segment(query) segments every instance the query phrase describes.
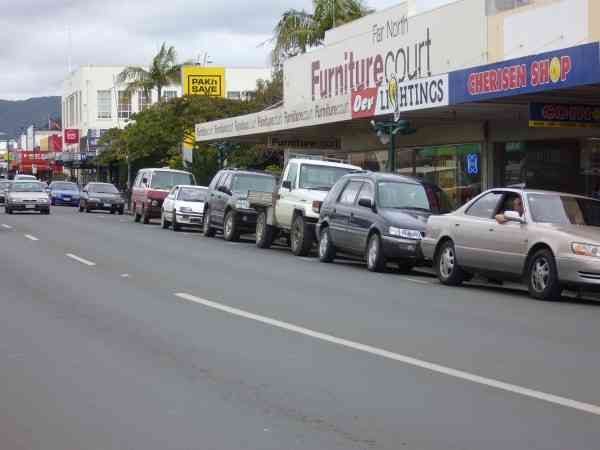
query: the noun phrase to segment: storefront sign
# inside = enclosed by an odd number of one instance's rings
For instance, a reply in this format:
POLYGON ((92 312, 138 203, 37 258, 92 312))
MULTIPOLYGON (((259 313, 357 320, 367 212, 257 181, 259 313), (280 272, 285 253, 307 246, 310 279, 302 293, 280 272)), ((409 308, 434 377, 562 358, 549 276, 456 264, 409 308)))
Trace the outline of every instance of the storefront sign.
POLYGON ((182 71, 182 86, 184 95, 196 95, 216 97, 220 97, 224 98, 226 96, 225 79, 225 69, 213 67, 183 66, 182 71))
POLYGON ((361 91, 353 92, 351 99, 352 118, 362 118, 390 114, 394 114, 397 120, 401 112, 417 110, 448 105, 449 100, 448 89, 448 75, 418 79, 402 83, 398 83, 395 77, 385 84, 378 88, 369 88, 361 91))
POLYGON ((600 106, 569 104, 545 103, 530 103, 529 127, 536 127, 576 128, 585 128, 600 127, 600 106))
POLYGON ((519 58, 498 63, 464 70, 455 71, 450 73, 450 103, 455 104, 492 99, 523 94, 528 94, 600 82, 600 43, 593 43, 540 54, 519 58))
POLYGON ((297 138, 297 139, 274 137, 270 137, 268 143, 269 147, 287 149, 310 149, 333 150, 337 150, 341 149, 341 143, 339 138, 333 138, 303 139, 297 138))
POLYGON ((79 130, 77 129, 65 129, 64 131, 64 135, 65 143, 68 144, 78 144, 79 142, 79 130))

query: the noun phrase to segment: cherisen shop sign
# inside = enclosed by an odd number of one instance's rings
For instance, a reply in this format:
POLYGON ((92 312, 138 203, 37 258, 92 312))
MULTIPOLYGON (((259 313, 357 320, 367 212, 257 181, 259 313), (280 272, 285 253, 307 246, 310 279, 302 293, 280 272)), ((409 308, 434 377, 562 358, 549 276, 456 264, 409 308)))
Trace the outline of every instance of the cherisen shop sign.
POLYGON ((485 100, 521 94, 530 94, 550 90, 596 83, 600 82, 600 43, 592 43, 510 60, 499 63, 461 70, 450 73, 450 104, 455 104, 485 100))

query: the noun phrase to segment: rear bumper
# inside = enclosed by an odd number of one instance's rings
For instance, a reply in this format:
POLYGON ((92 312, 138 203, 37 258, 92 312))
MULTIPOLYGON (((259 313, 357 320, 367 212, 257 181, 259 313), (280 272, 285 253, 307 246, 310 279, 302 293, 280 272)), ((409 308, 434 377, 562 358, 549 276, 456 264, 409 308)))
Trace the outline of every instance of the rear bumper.
POLYGON ((117 203, 109 204, 108 205, 104 203, 88 202, 86 206, 88 209, 93 210, 98 210, 111 211, 113 210, 118 211, 123 209, 124 211, 124 203, 118 204, 117 203))
POLYGON ((422 251, 421 252, 420 242, 414 240, 398 238, 389 236, 383 236, 382 241, 383 252, 387 258, 413 261, 415 263, 419 263, 424 259, 422 251))
POLYGON ((559 280, 564 284, 570 286, 586 288, 594 290, 600 290, 600 259, 590 257, 573 255, 568 257, 559 257, 556 261, 559 280))
POLYGON ((235 214, 236 222, 236 226, 241 230, 249 231, 253 231, 256 229, 256 225, 258 214, 255 210, 238 210, 235 214))

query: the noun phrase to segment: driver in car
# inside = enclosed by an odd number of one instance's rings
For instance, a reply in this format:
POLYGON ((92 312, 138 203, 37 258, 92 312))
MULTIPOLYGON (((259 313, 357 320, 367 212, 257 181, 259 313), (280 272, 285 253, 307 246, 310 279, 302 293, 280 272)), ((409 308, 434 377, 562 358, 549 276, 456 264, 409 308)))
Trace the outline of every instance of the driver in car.
MULTIPOLYGON (((516 196, 512 201, 512 208, 510 207, 505 208, 504 211, 516 211, 520 217, 523 217, 524 211, 522 200, 520 196, 516 196)), ((503 213, 495 215, 495 220, 500 224, 504 224, 508 221, 503 213)))

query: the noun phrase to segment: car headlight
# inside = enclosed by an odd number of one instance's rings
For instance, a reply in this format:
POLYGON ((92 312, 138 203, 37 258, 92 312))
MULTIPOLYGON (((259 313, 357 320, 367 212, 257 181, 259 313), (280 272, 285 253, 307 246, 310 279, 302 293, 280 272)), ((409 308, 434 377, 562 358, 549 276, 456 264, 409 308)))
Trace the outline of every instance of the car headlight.
POLYGON ((189 213, 193 212, 192 208, 183 206, 179 208, 179 212, 185 213, 189 213))
POLYGON ((42 203, 48 203, 49 200, 46 198, 41 198, 37 200, 39 201, 37 202, 42 203))
POLYGON ((250 209, 250 205, 248 200, 246 199, 238 199, 236 202, 236 208, 241 209, 250 209))
POLYGON ((394 227, 389 227, 389 235, 406 239, 418 240, 422 240, 422 235, 419 230, 409 229, 405 229, 394 227))
POLYGON ((571 243, 571 249, 574 254, 582 256, 600 257, 600 246, 590 244, 582 243, 571 243))
POLYGON ((159 204, 157 200, 152 200, 151 205, 154 207, 158 206, 158 204, 159 204))

